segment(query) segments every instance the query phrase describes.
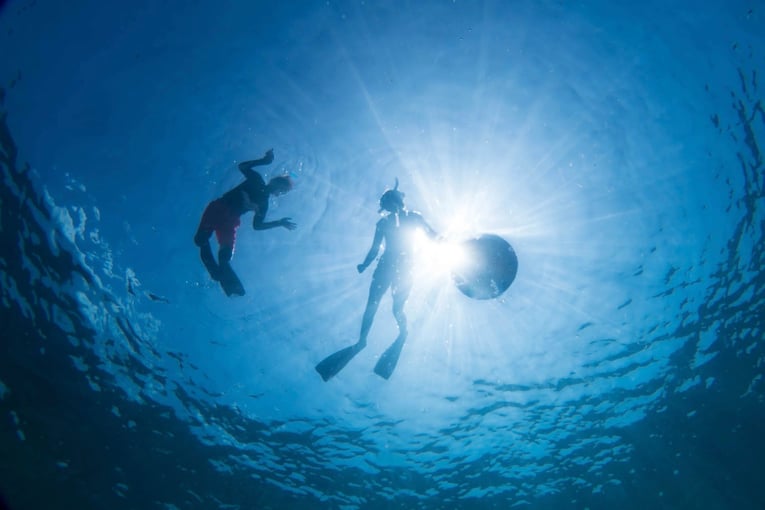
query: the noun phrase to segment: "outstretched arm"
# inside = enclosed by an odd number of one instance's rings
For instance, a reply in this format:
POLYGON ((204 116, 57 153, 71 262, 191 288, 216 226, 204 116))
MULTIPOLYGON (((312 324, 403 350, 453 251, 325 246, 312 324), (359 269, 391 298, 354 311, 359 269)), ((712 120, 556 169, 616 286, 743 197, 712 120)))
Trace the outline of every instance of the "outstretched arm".
POLYGON ((258 159, 241 162, 238 166, 239 169, 246 178, 251 178, 255 176, 255 172, 251 169, 256 166, 262 166, 270 164, 273 160, 273 149, 269 149, 262 158, 258 159))
POLYGON ((419 213, 413 212, 412 214, 416 214, 419 225, 430 239, 440 239, 439 235, 425 220, 419 213))
POLYGON ((253 230, 266 230, 278 227, 283 227, 289 230, 293 230, 296 228, 296 224, 289 217, 285 217, 275 221, 271 221, 267 222, 263 221, 265 216, 261 214, 256 210, 253 220, 253 230))
POLYGON ((378 223, 376 228, 375 235, 373 240, 372 245, 363 262, 357 266, 358 273, 362 273, 376 257, 379 251, 383 239, 383 235, 382 228, 380 223, 378 223))
POLYGON ((428 237, 432 239, 435 239, 440 237, 438 233, 432 229, 432 228, 423 218, 423 228, 428 237))

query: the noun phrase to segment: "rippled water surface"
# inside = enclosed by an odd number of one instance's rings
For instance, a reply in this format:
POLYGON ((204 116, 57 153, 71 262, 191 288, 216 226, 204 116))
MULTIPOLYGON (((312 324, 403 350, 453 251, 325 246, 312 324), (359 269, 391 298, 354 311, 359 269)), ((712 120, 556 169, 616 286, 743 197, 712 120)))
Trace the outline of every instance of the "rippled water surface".
POLYGON ((47 508, 180 509, 636 508, 765 508, 761 487, 765 284, 763 189, 765 12, 757 2, 670 3, 513 1, 337 2, 61 2, 8 1, 0 9, 2 113, 0 256, 0 493, 11 510, 47 508), (393 376, 385 381, 372 368, 398 332, 385 295, 364 350, 326 384, 313 369, 325 356, 356 341, 373 271, 357 274, 374 235, 379 195, 398 180, 409 206, 450 242, 489 232, 510 241, 520 261, 515 283, 497 300, 471 300, 459 292, 431 252, 421 252, 407 309, 410 333, 393 376), (236 163, 259 157, 273 147, 274 164, 258 168, 268 178, 288 171, 296 182, 292 193, 270 200, 269 219, 291 217, 299 228, 252 231, 250 215, 243 218, 232 263, 248 292, 229 299, 206 273, 192 239, 205 205, 241 181, 236 163))

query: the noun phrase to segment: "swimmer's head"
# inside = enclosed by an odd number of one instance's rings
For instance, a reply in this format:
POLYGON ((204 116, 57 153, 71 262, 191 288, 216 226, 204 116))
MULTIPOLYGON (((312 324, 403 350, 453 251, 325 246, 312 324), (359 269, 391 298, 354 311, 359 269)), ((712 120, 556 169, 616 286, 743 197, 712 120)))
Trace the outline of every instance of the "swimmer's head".
POLYGON ((386 190, 381 197, 379 202, 380 208, 378 212, 382 212, 384 210, 392 213, 396 213, 404 209, 404 203, 403 199, 405 195, 403 192, 398 191, 398 187, 399 183, 396 177, 394 188, 386 190))
POLYGON ((293 188, 293 182, 290 175, 281 175, 271 179, 268 184, 269 192, 274 195, 278 196, 288 192, 293 188))

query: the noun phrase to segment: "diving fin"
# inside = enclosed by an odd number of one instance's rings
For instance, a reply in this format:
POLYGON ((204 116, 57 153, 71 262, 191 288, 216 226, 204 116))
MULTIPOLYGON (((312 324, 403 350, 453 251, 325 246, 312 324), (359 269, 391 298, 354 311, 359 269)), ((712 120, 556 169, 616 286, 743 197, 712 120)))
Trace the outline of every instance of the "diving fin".
POLYGON ((341 371, 344 367, 363 347, 358 347, 358 344, 355 344, 338 351, 330 355, 315 366, 315 369, 320 375, 325 382, 341 371))
POLYGON ((386 350, 380 357, 374 369, 374 372, 385 379, 389 379, 396 367, 401 353, 401 351, 406 339, 406 335, 400 335, 386 350))

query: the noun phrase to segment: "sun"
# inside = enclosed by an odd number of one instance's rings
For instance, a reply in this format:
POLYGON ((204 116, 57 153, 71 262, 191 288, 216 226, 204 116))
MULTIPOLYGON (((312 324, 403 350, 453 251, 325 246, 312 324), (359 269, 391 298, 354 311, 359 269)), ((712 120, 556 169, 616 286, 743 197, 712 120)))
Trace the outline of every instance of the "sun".
POLYGON ((432 239, 421 230, 417 230, 412 235, 411 243, 416 261, 414 269, 417 281, 432 285, 441 284, 450 279, 453 272, 467 262, 467 254, 463 247, 460 243, 442 238, 432 239))

